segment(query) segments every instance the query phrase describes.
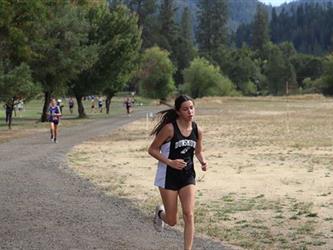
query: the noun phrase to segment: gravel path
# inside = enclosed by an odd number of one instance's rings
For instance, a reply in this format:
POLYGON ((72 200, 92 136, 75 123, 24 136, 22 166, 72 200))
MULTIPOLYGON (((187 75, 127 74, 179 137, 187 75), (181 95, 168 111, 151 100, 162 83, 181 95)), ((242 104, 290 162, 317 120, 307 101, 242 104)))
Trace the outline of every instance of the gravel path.
MULTIPOLYGON (((82 179, 70 171, 66 162, 66 154, 73 146, 91 138, 102 135, 110 134, 112 130, 136 119, 145 117, 146 111, 137 111, 131 118, 123 115, 70 128, 60 128, 59 144, 50 143, 48 131, 24 138, 11 141, 0 145, 0 249, 132 249, 182 249, 182 233, 176 230, 170 229, 161 234, 154 231, 151 220, 140 213, 130 201, 113 197, 108 197, 87 181, 82 179)), ((219 243, 206 238, 198 237, 195 240, 194 249, 232 249, 219 243)))

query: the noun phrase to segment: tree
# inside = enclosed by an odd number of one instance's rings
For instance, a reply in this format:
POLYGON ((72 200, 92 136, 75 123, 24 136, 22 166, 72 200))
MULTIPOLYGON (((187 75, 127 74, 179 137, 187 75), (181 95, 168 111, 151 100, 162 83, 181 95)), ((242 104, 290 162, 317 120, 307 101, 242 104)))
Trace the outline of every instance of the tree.
POLYGON ((141 44, 141 33, 137 23, 137 16, 124 6, 117 6, 110 11, 105 4, 89 11, 90 21, 89 44, 93 44, 98 47, 97 59, 92 67, 82 72, 77 79, 73 80, 70 85, 71 91, 75 94, 79 107, 79 117, 85 117, 84 106, 79 104, 83 96, 92 93, 102 93, 106 95, 107 101, 106 103, 110 104, 112 98, 118 91, 122 89, 132 76, 133 71, 137 68, 139 52, 141 44))
POLYGON ((324 72, 319 82, 320 89, 321 89, 323 94, 331 96, 333 95, 333 54, 331 54, 327 56, 324 61, 324 72))
POLYGON ((98 41, 97 32, 98 26, 100 19, 103 14, 103 8, 105 11, 106 5, 102 5, 104 4, 94 6, 84 5, 81 7, 86 8, 85 19, 88 21, 87 39, 84 44, 92 47, 91 51, 90 49, 91 55, 89 58, 89 65, 92 67, 87 67, 82 71, 74 78, 68 82, 68 94, 76 97, 77 103, 79 118, 83 118, 86 117, 84 106, 82 100, 84 96, 99 92, 98 91, 98 84, 93 82, 92 75, 92 70, 98 59, 98 50, 102 49, 98 41))
POLYGON ((0 65, 0 89, 1 91, 0 100, 5 102, 15 97, 21 98, 26 100, 31 98, 35 96, 38 92, 39 88, 33 80, 31 75, 31 71, 28 65, 23 63, 12 70, 8 72, 4 73, 2 65, 0 65))
POLYGON ((193 45, 193 33, 191 13, 189 8, 187 7, 185 7, 182 14, 181 18, 180 27, 180 32, 182 37, 189 42, 190 45, 193 45))
POLYGON ((65 93, 67 89, 67 84, 78 76, 79 73, 87 68, 91 67, 91 51, 96 49, 86 44, 87 38, 88 25, 85 19, 85 14, 83 9, 78 6, 62 1, 55 2, 47 2, 48 15, 46 21, 38 26, 37 28, 42 38, 33 46, 38 56, 34 57, 31 64, 34 78, 41 83, 44 94, 44 103, 41 118, 43 122, 47 120, 47 110, 51 96, 56 93, 65 93))
POLYGON ((322 58, 310 55, 300 54, 301 53, 293 55, 290 60, 293 65, 295 69, 298 87, 305 88, 304 80, 307 78, 310 78, 310 80, 314 80, 320 78, 320 77, 323 73, 323 65, 322 58))
POLYGON ((184 83, 183 76, 183 70, 188 67, 195 56, 196 52, 193 45, 193 37, 192 26, 191 15, 190 11, 186 6, 182 14, 180 26, 180 30, 174 50, 175 55, 176 59, 176 63, 177 69, 175 73, 175 80, 177 85, 184 83))
POLYGON ((158 18, 156 14, 157 12, 157 5, 156 0, 126 0, 127 4, 131 10, 136 12, 138 15, 138 23, 142 31, 142 47, 143 49, 151 47, 157 44, 159 40, 159 30, 158 18))
POLYGON ((296 55, 297 52, 296 51, 292 43, 288 42, 283 42, 278 45, 278 46, 282 52, 285 58, 290 58, 296 55))
POLYGON ((199 53, 204 56, 211 59, 215 59, 215 53, 220 46, 226 45, 227 39, 227 30, 226 26, 228 18, 227 4, 225 0, 208 1, 206 0, 199 0, 198 3, 199 9, 197 14, 198 22, 197 37, 197 41, 199 49, 199 53))
POLYGON ((251 39, 253 28, 252 29, 252 24, 240 24, 238 28, 235 35, 236 42, 236 46, 239 48, 243 47, 244 46, 250 46, 251 44, 251 39))
POLYGON ((98 62, 95 69, 94 76, 95 81, 99 81, 103 86, 102 90, 108 101, 110 103, 113 96, 124 87, 133 76, 134 72, 137 68, 139 61, 139 53, 141 46, 141 31, 137 24, 138 20, 136 15, 132 13, 124 6, 120 6, 111 12, 103 18, 101 25, 98 29, 97 33, 99 38, 99 43, 102 44, 103 49, 100 53, 98 62))
POLYGON ((267 64, 265 67, 265 73, 268 79, 268 89, 270 94, 275 95, 281 95, 285 93, 285 87, 287 80, 290 85, 296 83, 296 79, 295 71, 293 66, 290 62, 289 59, 284 56, 283 53, 279 47, 270 43, 265 46, 264 50, 268 51, 268 55, 267 64))
POLYGON ((272 12, 271 14, 272 16, 271 21, 269 25, 270 25, 271 36, 271 40, 273 43, 277 43, 279 40, 278 33, 279 29, 278 16, 276 10, 276 8, 272 8, 272 12))
POLYGON ((268 14, 264 6, 258 3, 257 7, 257 11, 254 19, 253 28, 253 34, 252 47, 256 50, 261 50, 265 44, 269 41, 268 26, 268 14))
POLYGON ((182 90, 190 95, 195 98, 206 96, 221 96, 233 94, 232 93, 234 89, 232 82, 227 78, 221 75, 219 68, 210 64, 206 59, 202 58, 195 58, 191 63, 189 68, 185 69, 184 74, 185 83, 182 90))
POLYGON ((161 38, 159 45, 160 47, 167 50, 171 53, 171 57, 173 58, 173 53, 176 39, 177 39, 178 28, 175 21, 175 14, 176 10, 174 6, 174 0, 162 0, 161 6, 160 9, 160 40, 161 38))
MULTIPOLYGON (((31 76, 31 72, 29 66, 23 62, 21 65, 16 67, 12 70, 8 72, 4 72, 2 65, 0 65, 0 91, 1 93, 0 98, 0 102, 3 101, 7 103, 7 104, 11 106, 11 111, 13 111, 15 105, 17 100, 20 99, 28 100, 36 95, 39 91, 38 85, 34 82, 31 76)), ((8 127, 11 128, 12 120, 10 114, 10 118, 8 123, 8 127)))
POLYGON ((258 76, 260 69, 253 60, 254 54, 249 48, 234 49, 226 48, 219 48, 219 59, 218 63, 223 73, 227 75, 232 82, 236 85, 236 89, 241 92, 245 95, 255 95, 257 90, 255 84, 256 80, 260 77, 258 76))
MULTIPOLYGON (((42 1, 25 2, 25 1, 18 4, 12 1, 6 0, 0 0, 0 35, 1 39, 0 46, 0 101, 4 101, 11 106, 11 110, 13 110, 17 98, 22 98, 26 100, 33 97, 38 90, 38 84, 32 78, 32 73, 29 64, 35 55, 35 51, 33 51, 33 44, 37 42, 40 38, 35 28, 39 23, 43 22, 46 12, 42 1)), ((11 128, 11 118, 8 124, 11 128)))
POLYGON ((169 57, 169 52, 162 50, 158 47, 154 47, 149 49, 146 49, 142 57, 141 67, 139 72, 140 86, 140 90, 144 96, 152 98, 157 98, 163 101, 175 90, 175 85, 172 76, 174 72, 174 67, 169 57))

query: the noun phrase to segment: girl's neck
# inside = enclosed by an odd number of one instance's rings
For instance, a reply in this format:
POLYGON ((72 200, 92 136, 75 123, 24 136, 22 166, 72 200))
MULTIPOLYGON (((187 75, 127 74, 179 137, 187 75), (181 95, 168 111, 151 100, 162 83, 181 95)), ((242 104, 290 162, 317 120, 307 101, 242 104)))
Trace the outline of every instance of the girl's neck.
POLYGON ((178 118, 177 121, 177 122, 179 125, 181 127, 186 129, 191 128, 192 124, 192 121, 188 121, 183 119, 178 118))

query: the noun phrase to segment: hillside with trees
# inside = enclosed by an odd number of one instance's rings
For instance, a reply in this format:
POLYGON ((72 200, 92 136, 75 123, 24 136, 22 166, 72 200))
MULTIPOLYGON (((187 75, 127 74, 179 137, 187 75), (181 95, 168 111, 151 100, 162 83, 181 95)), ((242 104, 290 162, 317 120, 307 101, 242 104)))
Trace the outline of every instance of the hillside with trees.
MULTIPOLYGON (((242 9, 243 0, 235 1, 222 0, 210 1, 191 1, 187 2, 193 6, 188 8, 178 8, 181 1, 181 6, 186 6, 185 1, 169 0, 155 1, 155 14, 149 14, 155 18, 155 29, 150 29, 153 35, 149 36, 149 42, 143 38, 143 47, 149 47, 144 44, 154 44, 169 51, 171 60, 175 66, 174 80, 179 91, 191 89, 182 72, 190 65, 192 60, 197 57, 205 58, 210 65, 219 67, 221 75, 228 78, 233 82, 233 86, 227 94, 246 95, 264 95, 268 94, 281 95, 286 93, 286 85, 293 93, 325 92, 320 77, 325 71, 325 60, 320 56, 325 55, 329 52, 332 41, 328 40, 332 25, 328 25, 333 17, 330 13, 331 9, 330 4, 303 4, 299 2, 295 10, 296 2, 289 8, 287 4, 282 10, 261 4, 256 1, 247 1, 247 11, 255 6, 255 13, 250 23, 246 24, 251 18, 251 14, 247 14, 248 19, 242 19, 243 23, 234 35, 230 30, 230 17, 232 8, 242 9), (301 12, 301 8, 304 13, 302 17, 293 15, 301 12), (184 10, 178 19, 180 9, 184 10), (195 18, 193 17, 194 5, 195 9, 195 18), (326 28, 317 29, 321 25, 326 28), (286 30, 282 36, 282 28, 286 30), (168 6, 168 11, 165 11, 165 6, 168 6), (317 25, 308 25, 312 22, 317 25), (153 36, 157 39, 152 41, 153 36)), ((206 67, 206 63, 197 61, 196 66, 206 67)), ((186 79, 192 79, 187 74, 186 79)), ((132 0, 131 4, 139 0, 132 0)))
MULTIPOLYGON (((276 44, 287 41, 292 43, 297 51, 302 53, 318 55, 322 55, 332 50, 333 28, 333 4, 329 3, 327 4, 307 4, 309 3, 301 4, 300 3, 292 5, 292 8, 286 9, 284 8, 280 9, 274 8, 272 9, 271 18, 269 25, 269 31, 272 42, 276 44)), ((244 43, 250 45, 254 42, 251 32, 254 23, 240 25, 236 33, 235 42, 239 48, 244 43)))
MULTIPOLYGON (((69 95, 77 97, 79 117, 86 117, 81 100, 85 95, 105 95, 109 101, 119 91, 129 91, 163 100, 178 93, 190 93, 196 97, 208 95, 275 95, 313 93, 333 94, 332 68, 333 28, 333 4, 309 4, 304 0, 289 9, 272 8, 272 13, 262 4, 258 4, 252 22, 240 25, 236 33, 229 32, 230 16, 234 15, 230 8, 230 0, 216 0, 212 1, 200 0, 186 2, 182 0, 183 8, 178 8, 180 2, 176 0, 152 0, 66 1, 46 2, 41 0, 30 2, 25 1, 15 4, 9 0, 0 0, 0 101, 14 105, 17 99, 29 100, 38 94, 44 96, 44 106, 42 111, 41 120, 46 121, 46 112, 50 98, 55 95, 69 95), (156 92, 149 93, 148 89, 152 87, 156 88, 156 92), (194 4, 196 9, 194 21, 193 14, 194 4), (203 78, 199 78, 198 72, 202 72, 203 78)), ((233 1, 235 9, 243 0, 233 1)))

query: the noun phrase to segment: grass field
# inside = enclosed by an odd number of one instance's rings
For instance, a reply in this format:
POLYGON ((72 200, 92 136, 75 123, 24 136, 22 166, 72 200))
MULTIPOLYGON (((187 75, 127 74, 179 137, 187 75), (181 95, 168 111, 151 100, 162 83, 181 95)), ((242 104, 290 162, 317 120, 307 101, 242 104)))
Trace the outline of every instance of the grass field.
MULTIPOLYGON (((38 132, 43 131, 49 127, 49 123, 41 123, 39 120, 41 115, 43 104, 43 98, 38 100, 34 100, 29 102, 24 105, 24 111, 20 112, 16 111, 16 117, 13 112, 13 116, 12 129, 8 131, 8 127, 5 122, 5 111, 3 107, 3 103, 0 103, 0 143, 7 141, 11 139, 20 137, 25 136, 29 134, 38 132)), ((74 110, 73 114, 70 114, 67 101, 63 100, 64 107, 63 110, 63 116, 61 120, 61 127, 65 127, 74 126, 79 124, 83 122, 87 122, 92 121, 98 119, 104 119, 111 116, 125 112, 123 105, 124 97, 114 97, 111 101, 110 115, 106 115, 105 110, 105 103, 103 103, 103 112, 101 113, 97 111, 97 102, 95 103, 96 109, 95 111, 92 111, 90 107, 91 105, 89 100, 83 101, 86 113, 89 116, 85 119, 78 119, 77 106, 76 101, 75 103, 74 110)), ((136 98, 137 104, 142 103, 145 105, 150 103, 150 100, 145 99, 138 97, 136 98)))
MULTIPOLYGON (((195 217, 197 231, 247 249, 333 249, 333 100, 318 96, 284 98, 278 97, 244 98, 206 98, 197 101, 197 121, 204 131, 204 140, 205 152, 209 165, 209 171, 204 173, 197 169, 197 191, 195 217)), ((147 154, 147 149, 152 139, 148 134, 154 123, 141 120, 120 129, 110 137, 101 137, 78 146, 69 154, 70 166, 83 177, 97 185, 106 193, 130 199, 148 216, 151 216, 154 206, 161 201, 157 189, 152 186, 156 169, 156 161, 147 154)))

